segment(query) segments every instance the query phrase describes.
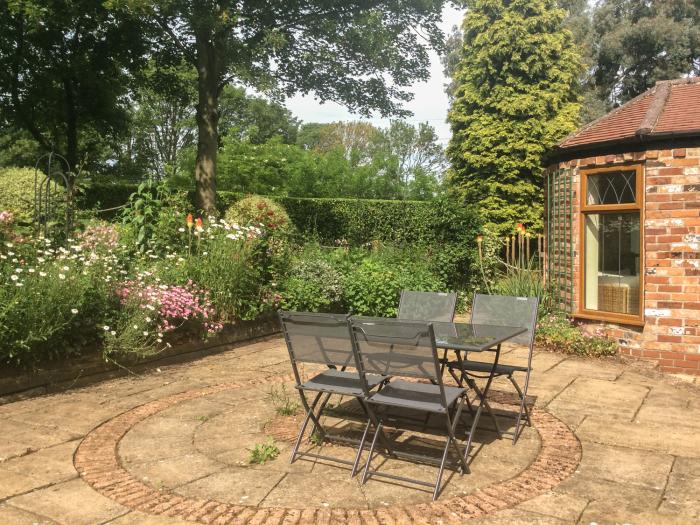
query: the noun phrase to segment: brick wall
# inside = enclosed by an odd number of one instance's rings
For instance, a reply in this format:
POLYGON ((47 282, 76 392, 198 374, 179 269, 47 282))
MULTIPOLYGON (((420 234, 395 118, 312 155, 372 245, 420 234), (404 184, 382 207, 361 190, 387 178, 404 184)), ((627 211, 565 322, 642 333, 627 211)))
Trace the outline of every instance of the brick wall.
MULTIPOLYGON (((572 312, 577 312, 581 299, 579 295, 579 263, 580 257, 578 208, 581 182, 579 170, 598 167, 619 166, 642 163, 645 188, 643 238, 645 249, 644 280, 644 326, 629 326, 598 321, 584 320, 586 330, 600 330, 618 341, 621 354, 657 361, 661 369, 668 372, 700 374, 700 147, 695 148, 667 149, 583 158, 560 163, 549 168, 570 176, 574 207, 571 241, 574 263, 572 312)), ((552 224, 553 230, 562 226, 552 224)))

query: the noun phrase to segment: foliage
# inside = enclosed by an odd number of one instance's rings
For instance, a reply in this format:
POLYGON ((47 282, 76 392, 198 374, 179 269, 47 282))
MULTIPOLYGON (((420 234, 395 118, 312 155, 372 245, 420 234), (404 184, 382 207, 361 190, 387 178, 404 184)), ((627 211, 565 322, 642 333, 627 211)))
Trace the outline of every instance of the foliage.
POLYGON ((399 105, 412 97, 404 88, 415 81, 428 78, 428 46, 439 46, 441 38, 438 24, 444 0, 413 2, 378 2, 368 6, 363 2, 328 3, 324 1, 302 2, 274 1, 262 6, 253 1, 207 3, 182 1, 111 0, 106 4, 117 11, 135 14, 160 29, 165 51, 189 61, 198 73, 198 99, 196 116, 198 127, 197 154, 195 168, 196 208, 212 213, 215 207, 219 96, 222 87, 233 81, 260 91, 275 91, 286 94, 313 91, 320 101, 333 100, 343 103, 351 110, 368 114, 374 108, 384 115, 405 113, 399 105))
POLYGON ((261 97, 248 95, 245 89, 240 87, 226 86, 222 91, 220 98, 219 119, 220 134, 222 138, 234 139, 240 142, 247 142, 253 144, 261 144, 275 139, 286 144, 295 144, 299 122, 282 104, 261 97))
POLYGON ((175 285, 159 284, 160 279, 153 279, 151 272, 142 272, 132 281, 126 281, 117 288, 116 292, 120 299, 121 308, 112 327, 104 325, 105 335, 104 353, 108 355, 121 354, 148 355, 171 344, 165 341, 176 330, 179 337, 190 335, 205 338, 221 330, 224 326, 216 320, 218 316, 210 301, 208 292, 196 286, 190 281, 180 286, 175 285))
POLYGON ((291 265, 289 273, 283 283, 281 293, 282 297, 281 306, 286 310, 322 312, 340 311, 343 298, 343 288, 342 275, 333 266, 319 251, 317 247, 307 248, 291 265))
POLYGON ((517 222, 524 222, 528 227, 541 228, 542 202, 542 158, 547 149, 576 128, 580 107, 577 87, 581 66, 570 32, 562 28, 564 12, 556 7, 554 0, 469 0, 463 26, 464 32, 460 62, 455 74, 455 93, 449 116, 453 134, 447 153, 452 166, 448 180, 466 205, 478 206, 485 219, 501 233, 512 230, 517 222))
POLYGON ((162 184, 157 186, 150 181, 140 184, 134 193, 130 195, 126 208, 122 211, 122 223, 131 235, 136 249, 141 252, 155 251, 159 253, 165 253, 170 245, 178 242, 177 228, 181 226, 180 219, 189 208, 185 194, 171 191, 162 184))
POLYGON ((113 301, 110 290, 111 273, 117 270, 118 262, 114 255, 96 258, 84 253, 80 244, 69 243, 68 248, 54 247, 48 239, 35 242, 14 243, 6 242, 0 249, 0 362, 24 366, 31 366, 45 360, 55 359, 77 353, 87 346, 99 342, 101 336, 97 328, 99 322, 112 308, 113 301))
POLYGON ((401 291, 405 289, 423 291, 443 291, 444 284, 430 270, 427 263, 418 259, 407 259, 400 255, 396 257, 383 258, 377 256, 364 259, 357 265, 353 267, 344 276, 343 286, 347 311, 355 314, 386 317, 395 317, 397 313, 399 300, 401 291))
POLYGON ((547 312, 550 303, 548 287, 544 281, 542 274, 537 267, 534 258, 523 267, 506 265, 505 272, 495 283, 492 289, 494 294, 522 297, 538 297, 540 300, 540 312, 547 312))
POLYGON ((183 285, 191 281, 208 292, 212 304, 223 320, 252 319, 275 306, 277 298, 270 288, 272 279, 268 257, 273 256, 269 251, 267 235, 259 228, 230 224, 224 220, 211 219, 194 229, 192 242, 188 242, 189 233, 182 233, 180 245, 191 245, 191 253, 180 257, 176 253, 166 254, 165 259, 158 268, 158 274, 167 282, 183 285))
POLYGON ((226 212, 225 219, 231 223, 235 223, 248 226, 256 226, 261 225, 267 230, 278 230, 281 232, 288 232, 292 226, 291 222, 283 206, 270 199, 255 195, 250 195, 232 204, 226 212))
POLYGON ((593 11, 591 36, 594 58, 593 80, 598 96, 610 106, 617 105, 631 99, 654 85, 656 81, 700 74, 700 3, 683 0, 670 0, 650 2, 640 2, 636 0, 602 0, 593 11))
POLYGON ((257 444, 250 450, 249 463, 254 464, 263 464, 268 461, 275 459, 279 454, 279 449, 271 436, 266 442, 257 444))
POLYGON ((539 348, 549 351, 555 351, 582 356, 602 357, 617 355, 617 343, 613 340, 603 337, 602 333, 593 334, 585 333, 570 320, 560 314, 550 314, 540 318, 536 335, 536 343, 539 348))
POLYGON ((273 385, 269 390, 268 395, 275 408, 278 415, 285 416, 291 416, 298 413, 300 406, 298 402, 292 400, 290 394, 287 390, 285 384, 278 387, 273 385))
POLYGON ((137 17, 125 16, 113 17, 101 2, 78 0, 68 3, 27 0, 0 3, 0 91, 3 95, 0 99, 0 122, 11 124, 13 130, 24 130, 45 151, 54 151, 66 157, 72 170, 86 161, 91 167, 113 140, 118 139, 124 132, 127 125, 127 85, 131 81, 130 74, 140 67, 145 50, 146 29, 137 17))
POLYGON ((17 168, 11 167, 0 169, 0 186, 2 189, 0 192, 0 211, 8 211, 13 213, 15 222, 22 224, 31 224, 33 220, 34 206, 34 189, 35 173, 34 169, 26 168, 17 168))

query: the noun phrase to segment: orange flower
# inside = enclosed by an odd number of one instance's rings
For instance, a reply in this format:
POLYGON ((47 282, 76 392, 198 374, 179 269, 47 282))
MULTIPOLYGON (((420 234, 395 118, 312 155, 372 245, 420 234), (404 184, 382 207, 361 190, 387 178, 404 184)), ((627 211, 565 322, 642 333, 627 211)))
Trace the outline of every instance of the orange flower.
POLYGON ((203 222, 201 218, 202 217, 197 217, 195 223, 196 229, 201 232, 203 228, 203 222))
POLYGON ((476 241, 479 245, 480 244, 483 242, 483 235, 479 235, 476 237, 476 241))
POLYGON ((191 230, 193 226, 193 217, 191 213, 189 213, 186 218, 186 222, 188 229, 190 229, 191 230))
POLYGON ((518 223, 516 227, 516 231, 519 233, 525 233, 526 229, 524 225, 522 223, 518 223))

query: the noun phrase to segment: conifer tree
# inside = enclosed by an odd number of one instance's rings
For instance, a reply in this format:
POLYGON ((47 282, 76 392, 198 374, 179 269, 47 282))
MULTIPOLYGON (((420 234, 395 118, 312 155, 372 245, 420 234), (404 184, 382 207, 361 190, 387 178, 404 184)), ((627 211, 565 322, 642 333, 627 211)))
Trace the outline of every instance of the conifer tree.
POLYGON ((454 78, 455 92, 449 116, 452 132, 448 155, 451 165, 449 182, 465 203, 476 206, 499 234, 512 233, 517 222, 536 229, 542 227, 543 174, 542 159, 547 150, 577 126, 580 110, 578 82, 582 65, 570 31, 563 28, 564 11, 558 8, 556 0, 467 0, 467 11, 463 24, 463 42, 460 59, 454 78))

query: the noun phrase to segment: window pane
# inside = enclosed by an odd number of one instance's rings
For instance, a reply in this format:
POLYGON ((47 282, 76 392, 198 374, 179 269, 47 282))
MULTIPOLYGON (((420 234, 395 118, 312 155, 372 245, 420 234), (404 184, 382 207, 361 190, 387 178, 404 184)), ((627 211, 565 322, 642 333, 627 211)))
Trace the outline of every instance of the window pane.
POLYGON ((640 235, 640 216, 638 211, 597 214, 587 214, 585 221, 584 260, 585 268, 584 298, 586 309, 626 314, 638 315, 640 311, 639 299, 640 235))
POLYGON ((587 204, 592 205, 621 204, 636 203, 636 171, 620 171, 611 171, 589 175, 587 179, 587 204))

